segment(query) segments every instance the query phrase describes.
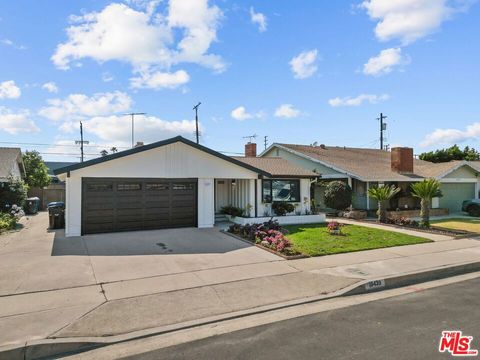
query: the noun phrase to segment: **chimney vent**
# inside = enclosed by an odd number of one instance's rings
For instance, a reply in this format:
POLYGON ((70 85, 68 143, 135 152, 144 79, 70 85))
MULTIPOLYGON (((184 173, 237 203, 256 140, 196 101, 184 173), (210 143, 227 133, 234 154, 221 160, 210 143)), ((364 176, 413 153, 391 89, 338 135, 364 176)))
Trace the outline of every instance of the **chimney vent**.
POLYGON ((391 167, 392 171, 399 173, 413 173, 414 169, 414 162, 413 149, 406 147, 396 147, 391 149, 391 167))
POLYGON ((137 141, 134 147, 136 148, 139 147, 144 146, 144 142, 137 141))
POLYGON ((256 157, 257 155, 257 145, 256 143, 248 142, 245 146, 245 156, 248 157, 256 157))

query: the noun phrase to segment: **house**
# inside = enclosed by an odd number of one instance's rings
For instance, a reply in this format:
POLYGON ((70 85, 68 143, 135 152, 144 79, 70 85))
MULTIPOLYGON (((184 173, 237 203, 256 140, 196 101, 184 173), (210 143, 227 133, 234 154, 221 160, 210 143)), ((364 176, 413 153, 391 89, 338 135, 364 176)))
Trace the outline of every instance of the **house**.
POLYGON ((12 148, 0 147, 0 183, 7 182, 10 176, 12 176, 15 178, 23 178, 25 175, 25 170, 22 158, 21 148, 12 148))
POLYGON ((434 178, 440 181, 443 194, 441 198, 433 199, 432 208, 437 209, 447 209, 451 213, 460 212, 462 201, 479 197, 479 182, 480 162, 454 161, 446 163, 433 163, 416 159, 411 148, 400 147, 394 148, 390 151, 375 149, 340 147, 320 145, 304 145, 275 143, 259 155, 263 157, 280 157, 303 168, 313 171, 318 175, 318 180, 312 187, 316 207, 322 210, 326 207, 323 200, 326 183, 333 180, 344 180, 353 188, 353 208, 368 210, 377 210, 377 202, 368 196, 368 188, 388 184, 394 184, 402 189, 398 196, 390 201, 390 210, 406 210, 419 207, 419 200, 410 195, 410 185, 426 178, 434 178))
MULTIPOLYGON (((276 200, 290 201, 296 205, 296 211, 290 219, 299 215, 299 221, 308 222, 301 214, 310 214, 310 184, 317 174, 280 158, 256 158, 256 144, 246 144, 246 157, 230 157, 179 136, 173 138, 119 152, 88 161, 67 166, 53 171, 59 179, 66 182, 66 235, 70 236, 106 232, 181 227, 214 227, 215 216, 225 204, 245 208, 250 223, 270 213, 269 205, 276 200)), ((315 222, 319 219, 315 217, 310 221, 315 222)))
POLYGON ((65 167, 75 164, 75 162, 67 162, 49 161, 45 161, 45 164, 48 170, 48 174, 51 179, 52 184, 53 183, 57 183, 61 182, 58 178, 54 173, 55 170, 65 167))

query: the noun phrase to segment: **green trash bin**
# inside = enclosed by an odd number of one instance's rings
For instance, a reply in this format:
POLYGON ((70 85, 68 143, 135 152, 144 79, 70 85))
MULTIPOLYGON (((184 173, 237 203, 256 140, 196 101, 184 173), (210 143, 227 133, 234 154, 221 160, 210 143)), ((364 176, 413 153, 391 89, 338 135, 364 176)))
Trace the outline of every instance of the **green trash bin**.
POLYGON ((35 214, 39 211, 40 205, 40 199, 37 197, 31 197, 26 199, 25 208, 25 213, 31 215, 35 214))

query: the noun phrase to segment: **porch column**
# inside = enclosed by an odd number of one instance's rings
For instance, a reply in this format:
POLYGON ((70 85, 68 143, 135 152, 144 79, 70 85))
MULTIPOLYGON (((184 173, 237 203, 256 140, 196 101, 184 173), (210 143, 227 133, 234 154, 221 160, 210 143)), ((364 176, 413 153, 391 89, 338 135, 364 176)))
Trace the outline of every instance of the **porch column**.
POLYGON ((248 204, 252 206, 249 208, 249 212, 248 215, 252 217, 256 217, 255 212, 256 207, 255 198, 255 179, 249 179, 248 182, 248 196, 247 194, 248 204))
POLYGON ((370 210, 370 202, 369 191, 368 193, 370 184, 369 182, 366 182, 366 204, 367 210, 370 210))
POLYGON ((479 199, 480 183, 480 179, 477 179, 477 182, 475 184, 475 199, 479 199))
POLYGON ((349 177, 347 179, 348 184, 350 187, 351 189, 352 187, 352 179, 353 178, 349 177))

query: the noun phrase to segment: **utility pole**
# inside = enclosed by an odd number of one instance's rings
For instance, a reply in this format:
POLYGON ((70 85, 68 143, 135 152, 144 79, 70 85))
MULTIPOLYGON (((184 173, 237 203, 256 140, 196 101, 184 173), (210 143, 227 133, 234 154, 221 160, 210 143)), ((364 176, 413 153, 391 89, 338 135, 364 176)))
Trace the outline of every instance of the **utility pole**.
POLYGON ((198 109, 201 104, 201 102, 200 102, 192 108, 195 110, 195 114, 196 128, 196 143, 199 144, 199 136, 198 119, 198 109))
POLYGON ((132 149, 134 146, 134 117, 137 115, 146 115, 146 113, 142 112, 136 112, 138 113, 133 112, 131 113, 127 113, 123 115, 127 116, 131 116, 131 143, 132 149))
POLYGON ((76 144, 80 144, 81 156, 81 162, 85 161, 84 160, 84 150, 83 145, 85 144, 89 144, 89 141, 84 141, 83 138, 83 125, 81 121, 80 122, 80 140, 75 141, 76 144))
POLYGON ((268 136, 264 136, 264 149, 267 149, 268 141, 268 136))
POLYGON ((380 113, 380 117, 376 119, 379 120, 380 124, 380 149, 383 150, 384 148, 384 131, 386 130, 387 126, 387 124, 383 121, 388 117, 382 114, 384 113, 380 113))

